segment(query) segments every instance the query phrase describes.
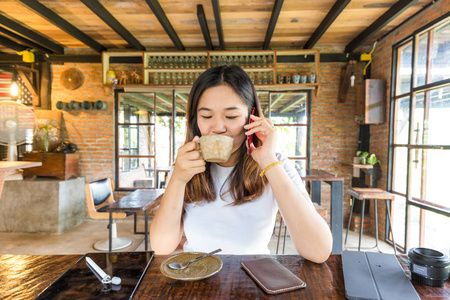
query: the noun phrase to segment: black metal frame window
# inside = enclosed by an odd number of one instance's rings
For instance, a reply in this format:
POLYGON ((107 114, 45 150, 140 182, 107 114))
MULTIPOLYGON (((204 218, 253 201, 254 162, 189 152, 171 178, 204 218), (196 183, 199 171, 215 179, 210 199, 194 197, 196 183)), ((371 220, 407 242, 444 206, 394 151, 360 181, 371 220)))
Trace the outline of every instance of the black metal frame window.
POLYGON ((119 156, 127 156, 122 162, 120 166, 121 171, 126 172, 137 169, 138 167, 138 161, 136 157, 131 157, 139 155, 139 137, 137 124, 139 123, 139 115, 135 113, 140 110, 137 107, 126 104, 119 106, 119 156))
POLYGON ((115 109, 116 131, 116 186, 117 190, 139 188, 155 188, 156 184, 155 165, 155 93, 127 93, 122 90, 115 90, 116 111, 115 109))
POLYGON ((395 239, 404 250, 417 246, 435 249, 450 255, 450 236, 447 231, 450 226, 450 197, 447 189, 450 166, 450 57, 450 14, 448 13, 416 31, 412 35, 393 46, 391 98, 389 142, 389 158, 388 189, 397 196, 392 206, 395 239))

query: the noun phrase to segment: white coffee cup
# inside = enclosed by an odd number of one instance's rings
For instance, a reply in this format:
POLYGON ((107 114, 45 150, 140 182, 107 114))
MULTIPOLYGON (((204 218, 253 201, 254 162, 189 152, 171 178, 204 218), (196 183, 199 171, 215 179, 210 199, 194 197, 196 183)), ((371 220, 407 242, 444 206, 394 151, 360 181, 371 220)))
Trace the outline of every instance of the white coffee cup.
POLYGON ((219 163, 228 161, 232 151, 233 143, 233 138, 227 136, 221 135, 203 135, 198 141, 203 158, 205 161, 219 163))

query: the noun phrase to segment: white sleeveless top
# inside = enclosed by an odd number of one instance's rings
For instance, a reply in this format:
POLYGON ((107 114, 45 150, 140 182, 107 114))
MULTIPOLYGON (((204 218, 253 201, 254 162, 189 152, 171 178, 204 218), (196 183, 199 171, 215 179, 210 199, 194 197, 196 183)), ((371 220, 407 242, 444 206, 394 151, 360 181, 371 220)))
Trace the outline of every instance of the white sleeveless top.
MULTIPOLYGON (((184 251, 208 252, 221 248, 221 254, 234 254, 238 255, 251 254, 270 254, 268 247, 273 231, 278 205, 269 184, 260 198, 241 205, 231 206, 232 200, 228 192, 221 200, 220 195, 221 191, 227 191, 228 182, 223 186, 233 167, 222 167, 212 162, 211 167, 211 173, 214 180, 217 193, 217 199, 209 203, 204 201, 184 205, 185 214, 183 219, 185 235, 187 239, 184 245, 184 251)), ((299 175, 290 160, 278 153, 277 158, 283 162, 283 166, 300 192, 307 193, 299 175)))

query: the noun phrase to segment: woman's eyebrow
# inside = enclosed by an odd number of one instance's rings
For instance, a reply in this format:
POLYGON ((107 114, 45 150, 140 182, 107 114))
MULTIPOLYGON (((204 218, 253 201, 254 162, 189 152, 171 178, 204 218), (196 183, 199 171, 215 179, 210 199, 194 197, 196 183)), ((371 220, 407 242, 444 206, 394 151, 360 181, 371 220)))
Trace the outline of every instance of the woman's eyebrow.
MULTIPOLYGON (((212 111, 212 109, 205 107, 201 107, 196 111, 212 111)), ((234 107, 228 107, 223 110, 229 111, 232 110, 236 110, 240 108, 236 107, 232 106, 234 107)))

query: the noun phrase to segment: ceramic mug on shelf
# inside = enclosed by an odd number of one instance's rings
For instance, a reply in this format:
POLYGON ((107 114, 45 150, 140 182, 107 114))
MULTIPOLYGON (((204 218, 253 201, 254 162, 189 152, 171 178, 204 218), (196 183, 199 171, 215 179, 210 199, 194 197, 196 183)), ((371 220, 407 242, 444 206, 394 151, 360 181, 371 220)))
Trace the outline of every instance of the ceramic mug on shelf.
POLYGON ((277 78, 277 83, 279 84, 283 84, 283 75, 278 75, 277 78))
POLYGON ((305 75, 301 75, 300 78, 300 83, 306 83, 307 79, 307 76, 305 75))
POLYGON ((300 75, 296 74, 294 74, 291 79, 292 83, 297 84, 300 82, 300 75))
POLYGON ((291 82, 291 76, 287 75, 285 76, 284 77, 284 83, 286 84, 290 84, 291 82))

